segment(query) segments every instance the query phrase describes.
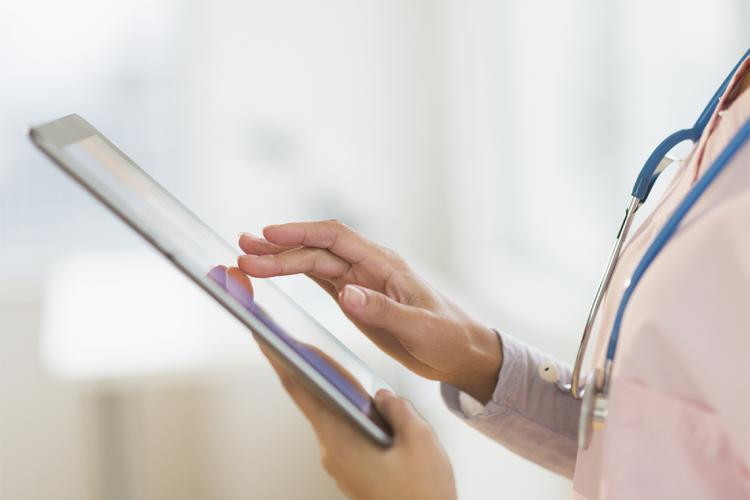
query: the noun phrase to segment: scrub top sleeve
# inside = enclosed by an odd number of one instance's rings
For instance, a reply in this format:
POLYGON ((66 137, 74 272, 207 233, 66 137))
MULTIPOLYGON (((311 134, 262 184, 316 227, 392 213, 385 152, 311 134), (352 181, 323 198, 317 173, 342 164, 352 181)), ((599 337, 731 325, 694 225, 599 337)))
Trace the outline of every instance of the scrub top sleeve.
POLYGON ((577 454, 577 428, 580 409, 580 401, 575 400, 538 376, 538 368, 543 362, 551 361, 557 365, 563 379, 570 379, 570 367, 533 349, 514 337, 498 332, 503 348, 503 363, 493 395, 487 405, 483 405, 453 386, 441 383, 442 398, 453 413, 469 425, 516 453, 554 472, 572 478, 577 454))

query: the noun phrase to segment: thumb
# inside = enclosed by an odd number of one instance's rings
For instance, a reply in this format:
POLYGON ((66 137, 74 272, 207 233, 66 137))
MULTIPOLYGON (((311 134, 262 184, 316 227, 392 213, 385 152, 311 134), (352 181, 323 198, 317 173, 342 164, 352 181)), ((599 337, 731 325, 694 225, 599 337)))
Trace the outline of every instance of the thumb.
POLYGON ((350 317, 358 322, 368 326, 384 329, 402 341, 408 342, 416 337, 423 330, 428 322, 428 313, 419 308, 402 304, 381 293, 356 285, 346 285, 339 295, 339 303, 341 307, 350 317))
POLYGON ((422 437, 424 433, 429 432, 429 428, 425 421, 418 414, 410 402, 405 399, 395 396, 391 391, 382 389, 375 395, 375 405, 378 410, 391 426, 397 439, 401 439, 408 440, 414 437, 422 437))

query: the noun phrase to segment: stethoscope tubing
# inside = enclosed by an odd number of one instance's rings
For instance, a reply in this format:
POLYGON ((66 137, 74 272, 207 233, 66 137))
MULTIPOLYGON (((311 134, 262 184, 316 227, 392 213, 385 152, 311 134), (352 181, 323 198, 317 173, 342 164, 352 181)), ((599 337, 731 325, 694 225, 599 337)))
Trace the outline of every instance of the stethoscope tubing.
MULTIPOLYGON (((750 48, 737 63, 718 88, 701 113, 692 128, 679 130, 670 135, 659 144, 645 162, 635 182, 631 193, 632 197, 617 235, 614 246, 598 288, 585 325, 569 385, 559 380, 555 383, 559 389, 569 393, 574 399, 581 399, 583 395, 581 380, 582 368, 589 340, 600 305, 607 290, 622 247, 635 213, 648 197, 655 182, 665 168, 672 162, 668 154, 673 148, 684 141, 697 142, 708 124, 729 84, 742 63, 750 56, 750 48)), ((646 271, 673 235, 689 210, 746 141, 750 128, 750 122, 744 125, 714 163, 691 189, 649 247, 638 264, 629 281, 618 307, 608 343, 601 387, 602 393, 607 394, 614 357, 618 343, 620 330, 625 312, 634 291, 646 271)))
POLYGON ((678 130, 662 141, 654 150, 646 161, 637 178, 631 193, 644 204, 660 173, 659 166, 661 161, 677 144, 688 140, 694 143, 698 141, 720 101, 732 78, 744 60, 750 55, 749 49, 736 64, 709 101, 692 127, 688 129, 678 130))
POLYGON ((645 253, 632 275, 629 284, 625 290, 617 311, 609 341, 607 352, 607 361, 613 361, 625 312, 635 289, 642 279, 649 267, 675 233, 682 221, 700 197, 726 167, 750 137, 750 119, 740 129, 710 167, 698 180, 678 206, 667 222, 657 235, 645 253))

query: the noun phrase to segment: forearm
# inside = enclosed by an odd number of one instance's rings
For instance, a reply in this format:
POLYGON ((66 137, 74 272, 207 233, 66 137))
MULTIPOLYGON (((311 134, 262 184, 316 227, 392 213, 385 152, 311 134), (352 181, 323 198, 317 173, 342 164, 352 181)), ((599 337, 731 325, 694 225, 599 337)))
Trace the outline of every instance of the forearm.
POLYGON ((473 400, 454 386, 444 384, 441 389, 444 400, 454 413, 473 427, 512 451, 552 471, 572 477, 577 451, 576 434, 580 403, 557 389, 554 385, 540 379, 537 373, 539 365, 545 361, 551 360, 557 364, 563 377, 568 377, 570 371, 568 367, 542 354, 510 336, 501 333, 502 353, 502 363, 491 398, 485 405, 473 400))

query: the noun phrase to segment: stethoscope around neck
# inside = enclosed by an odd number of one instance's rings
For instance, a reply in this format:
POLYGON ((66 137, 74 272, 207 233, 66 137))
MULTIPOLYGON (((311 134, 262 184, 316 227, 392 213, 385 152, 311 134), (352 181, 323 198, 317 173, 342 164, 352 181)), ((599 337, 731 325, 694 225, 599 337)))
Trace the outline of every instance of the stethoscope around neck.
POLYGON ((645 203, 652 188, 659 176, 674 160, 669 154, 676 146, 686 141, 697 143, 715 111, 732 78, 744 60, 750 56, 749 49, 725 79, 692 127, 675 132, 662 141, 647 159, 634 184, 624 218, 617 233, 615 241, 588 315, 575 361, 570 382, 565 382, 561 379, 557 366, 549 361, 540 365, 539 374, 542 379, 554 383, 562 391, 570 394, 573 398, 582 400, 578 434, 579 447, 584 449, 589 446, 593 432, 603 428, 607 415, 607 406, 613 362, 616 351, 624 313, 635 289, 648 268, 673 235, 684 217, 750 136, 750 120, 745 124, 711 166, 699 179, 684 198, 646 251, 627 284, 615 316, 609 339, 604 366, 593 370, 581 381, 582 367, 593 328, 603 298, 607 291, 622 248, 639 207, 645 203))

